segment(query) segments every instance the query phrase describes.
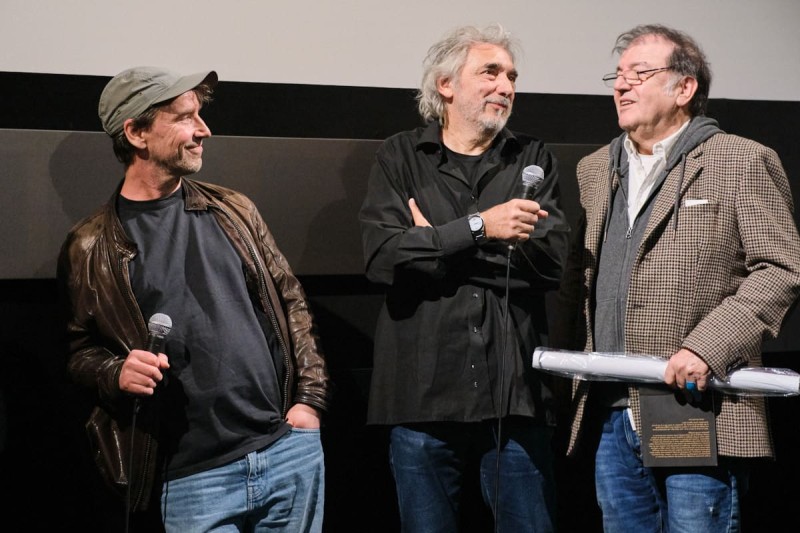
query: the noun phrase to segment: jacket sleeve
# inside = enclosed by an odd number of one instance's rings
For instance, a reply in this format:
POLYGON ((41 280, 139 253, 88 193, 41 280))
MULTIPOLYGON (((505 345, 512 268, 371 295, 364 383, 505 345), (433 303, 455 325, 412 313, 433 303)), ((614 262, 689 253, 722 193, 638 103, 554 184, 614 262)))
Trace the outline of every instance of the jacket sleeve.
POLYGON ((420 199, 413 183, 421 177, 409 175, 414 171, 397 147, 387 141, 378 151, 369 175, 367 193, 359 213, 367 278, 372 282, 392 285, 398 269, 417 272, 433 278, 442 278, 446 271, 445 258, 474 246, 474 242, 465 217, 436 225, 430 213, 422 206, 423 213, 434 225, 429 227, 415 226, 408 203, 413 196, 419 203, 420 199))
POLYGON ((295 365, 294 372, 295 388, 293 402, 310 405, 323 411, 328 411, 331 393, 331 383, 313 316, 305 293, 299 281, 293 273, 286 259, 278 248, 275 240, 256 208, 252 205, 251 214, 253 227, 256 231, 259 245, 264 255, 266 267, 279 293, 280 303, 285 314, 291 344, 289 348, 295 365))
POLYGON ((109 307, 100 311, 100 306, 111 301, 120 301, 116 295, 104 294, 104 290, 113 290, 102 282, 89 283, 94 266, 86 252, 87 243, 82 242, 80 234, 70 233, 61 248, 57 265, 57 281, 59 297, 59 320, 62 327, 62 344, 67 360, 67 372, 70 379, 95 394, 106 409, 113 412, 123 395, 119 387, 119 375, 126 355, 113 353, 125 342, 120 335, 105 342, 97 330, 105 325, 98 324, 96 317, 100 313, 105 321, 115 319, 106 315, 112 311, 109 307))
POLYGON ((778 335, 786 312, 794 305, 800 292, 800 241, 793 215, 793 202, 787 177, 777 156, 771 149, 756 144, 756 149, 728 150, 727 160, 735 160, 738 188, 735 193, 734 209, 745 271, 739 275, 738 288, 702 319, 684 341, 683 345, 701 356, 717 376, 724 379, 730 371, 747 364, 760 353, 762 341, 778 335))

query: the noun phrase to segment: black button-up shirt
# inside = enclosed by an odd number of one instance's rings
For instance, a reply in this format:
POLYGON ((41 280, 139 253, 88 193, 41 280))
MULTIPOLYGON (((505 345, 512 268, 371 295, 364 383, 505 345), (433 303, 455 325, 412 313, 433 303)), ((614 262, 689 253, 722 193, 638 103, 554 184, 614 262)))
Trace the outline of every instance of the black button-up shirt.
POLYGON ((374 361, 367 422, 381 424, 440 421, 478 421, 510 414, 545 418, 550 397, 547 376, 532 369, 531 356, 547 329, 544 292, 558 286, 567 249, 569 226, 560 207, 556 159, 539 140, 502 129, 481 162, 474 188, 454 161, 447 161, 437 122, 425 127, 391 136, 380 146, 369 178, 368 191, 359 214, 368 279, 386 286, 386 299, 378 319, 374 347, 374 361), (515 247, 511 257, 507 319, 505 302, 508 244, 492 240, 478 247, 471 236, 467 216, 517 197, 523 168, 533 163, 545 169, 545 178, 534 197, 550 215, 538 224, 530 240, 515 247), (407 199, 413 198, 432 227, 415 227, 407 199), (498 403, 501 382, 503 401, 498 403))

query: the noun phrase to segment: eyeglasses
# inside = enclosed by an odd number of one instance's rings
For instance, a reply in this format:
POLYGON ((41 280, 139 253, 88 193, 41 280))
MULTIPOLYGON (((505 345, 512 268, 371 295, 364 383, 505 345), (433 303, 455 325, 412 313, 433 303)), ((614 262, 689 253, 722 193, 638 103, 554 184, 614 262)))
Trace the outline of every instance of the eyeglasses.
POLYGON ((639 71, 633 69, 621 72, 604 75, 602 79, 606 86, 610 88, 613 88, 618 77, 622 76, 625 81, 630 85, 639 85, 659 72, 671 69, 673 67, 660 67, 662 68, 657 68, 639 71))

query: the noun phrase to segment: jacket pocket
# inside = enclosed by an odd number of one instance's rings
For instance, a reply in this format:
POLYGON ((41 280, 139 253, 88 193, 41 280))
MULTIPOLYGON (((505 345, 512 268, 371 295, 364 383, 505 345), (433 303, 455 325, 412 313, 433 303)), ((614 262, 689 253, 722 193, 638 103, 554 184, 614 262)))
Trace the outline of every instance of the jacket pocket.
MULTIPOLYGON (((140 428, 146 426, 137 421, 137 425, 132 424, 133 420, 117 420, 99 406, 94 408, 85 426, 89 442, 91 454, 101 478, 114 494, 124 501, 130 496, 130 511, 139 511, 147 509, 155 475, 155 463, 151 454, 155 453, 154 439, 150 433, 140 428)), ((148 421, 143 416, 141 422, 148 421)))

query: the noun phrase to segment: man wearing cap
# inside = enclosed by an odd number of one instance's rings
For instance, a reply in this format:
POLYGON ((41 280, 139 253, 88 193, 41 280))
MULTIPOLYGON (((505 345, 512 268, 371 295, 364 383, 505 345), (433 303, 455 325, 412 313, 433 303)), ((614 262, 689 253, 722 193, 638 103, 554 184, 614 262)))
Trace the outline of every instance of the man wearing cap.
POLYGON ((99 98, 99 116, 119 160, 125 165, 124 177, 108 204, 70 229, 59 258, 58 273, 67 335, 69 376, 92 393, 95 407, 86 426, 101 477, 124 498, 128 511, 144 511, 157 501, 166 531, 209 531, 223 524, 235 524, 241 530, 321 531, 324 496, 324 471, 319 418, 329 405, 329 377, 305 294, 252 201, 236 191, 186 178, 202 167, 203 141, 212 134, 199 114, 218 81, 214 71, 184 76, 158 68, 137 66, 112 78, 99 98), (171 319, 163 348, 156 350, 148 338, 148 319, 159 313, 171 319))

